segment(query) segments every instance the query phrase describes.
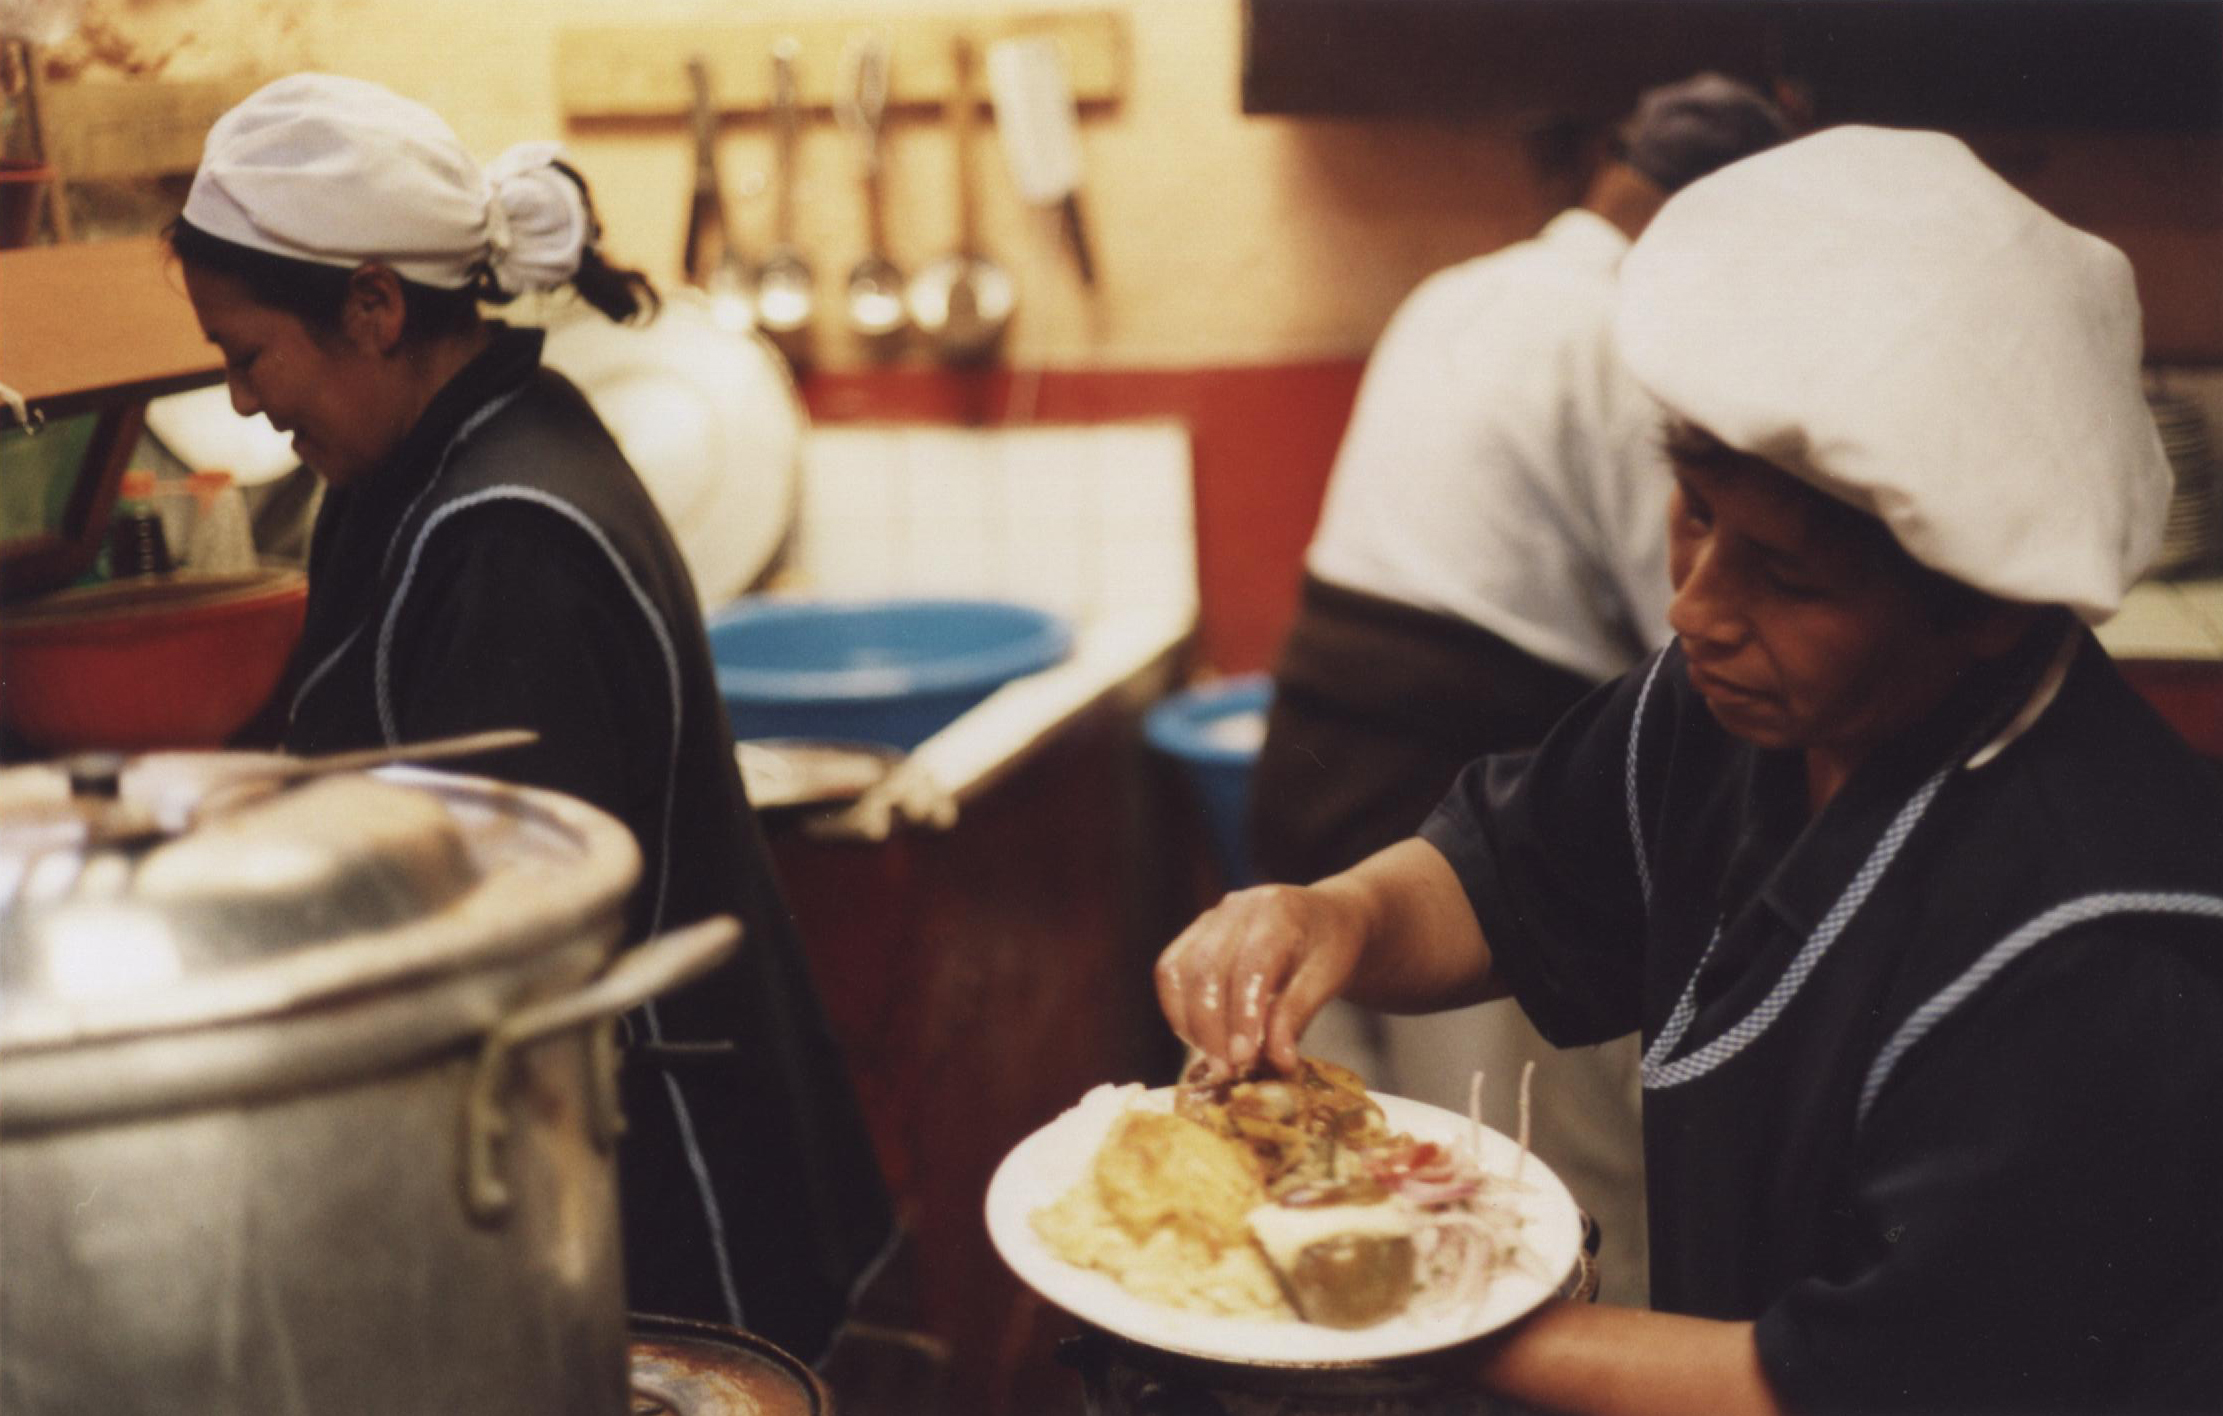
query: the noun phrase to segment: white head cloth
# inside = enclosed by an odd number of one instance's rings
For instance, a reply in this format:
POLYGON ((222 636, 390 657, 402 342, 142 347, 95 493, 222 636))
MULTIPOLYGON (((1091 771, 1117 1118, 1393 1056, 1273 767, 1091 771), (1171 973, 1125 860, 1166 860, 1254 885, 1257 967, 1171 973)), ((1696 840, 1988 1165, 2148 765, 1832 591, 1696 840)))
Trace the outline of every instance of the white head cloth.
POLYGON ((2107 619, 2158 550, 2173 480, 2141 387, 2141 312, 2127 259, 2114 247, 2053 217, 1993 173, 1960 141, 1942 134, 1849 126, 1822 131, 1730 165, 1674 195, 1635 244, 1623 266, 1615 330, 1631 370, 1671 413, 1881 519, 1916 561, 2012 601, 2066 604, 2091 623, 2107 619))
POLYGON ((411 281, 443 289, 463 288, 483 265, 512 293, 552 289, 572 278, 592 233, 579 187, 552 165, 562 152, 558 143, 520 143, 482 171, 444 121, 429 108, 367 81, 322 74, 298 74, 269 83, 219 118, 210 131, 183 213, 186 222, 213 236, 281 256, 345 268, 375 259, 411 281))

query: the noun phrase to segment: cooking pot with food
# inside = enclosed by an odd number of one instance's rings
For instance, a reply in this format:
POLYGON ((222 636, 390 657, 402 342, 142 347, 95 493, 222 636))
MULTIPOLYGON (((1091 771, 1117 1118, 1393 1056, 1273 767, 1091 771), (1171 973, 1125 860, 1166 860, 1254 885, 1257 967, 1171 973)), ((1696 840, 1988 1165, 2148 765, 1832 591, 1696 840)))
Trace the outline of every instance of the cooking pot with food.
POLYGON ((601 812, 553 794, 407 768, 297 780, 206 754, 168 754, 75 785, 59 767, 0 772, 0 1348, 0 1408, 15 1416, 55 1413, 472 1412, 476 1416, 617 1416, 627 1410, 628 1352, 614 1189, 616 1016, 712 965, 732 948, 738 926, 716 919, 613 956, 639 856, 624 828, 601 812))

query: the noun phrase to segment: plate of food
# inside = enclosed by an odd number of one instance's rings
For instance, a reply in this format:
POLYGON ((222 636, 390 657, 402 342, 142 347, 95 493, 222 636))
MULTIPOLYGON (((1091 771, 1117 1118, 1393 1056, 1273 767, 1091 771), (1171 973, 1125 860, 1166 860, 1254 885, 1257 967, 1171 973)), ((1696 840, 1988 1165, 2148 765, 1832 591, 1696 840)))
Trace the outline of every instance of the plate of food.
POLYGON ((1115 1335, 1180 1354, 1249 1364, 1317 1366, 1369 1362, 1439 1350, 1509 1325, 1561 1289, 1580 1261, 1583 1220, 1564 1184, 1519 1141, 1448 1110, 1392 1096, 1374 1096, 1346 1069, 1308 1060, 1291 1076, 1151 1089, 1138 1084, 1100 1086, 1013 1149, 994 1175, 985 1201, 991 1241, 1020 1279, 1054 1304, 1115 1335))

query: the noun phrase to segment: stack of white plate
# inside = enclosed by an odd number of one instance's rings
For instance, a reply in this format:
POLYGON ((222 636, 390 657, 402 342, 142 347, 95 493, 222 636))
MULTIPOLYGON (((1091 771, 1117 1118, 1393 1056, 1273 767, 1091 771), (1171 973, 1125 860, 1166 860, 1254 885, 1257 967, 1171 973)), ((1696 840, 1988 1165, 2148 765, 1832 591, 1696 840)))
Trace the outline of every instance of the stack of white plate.
POLYGON ((2182 578, 2213 574, 2223 569, 2223 485, 2219 485, 2217 463, 2207 420, 2198 402, 2149 386, 2147 398, 2175 478, 2175 488, 2168 510, 2161 550, 2153 571, 2158 576, 2182 578))
POLYGON ((542 360, 580 388, 635 469, 678 542, 705 612, 727 604, 768 573, 795 519, 806 413, 780 355, 759 332, 727 330, 717 323, 702 292, 676 287, 663 291, 661 313, 645 324, 617 324, 579 303, 560 309, 549 321, 542 360))

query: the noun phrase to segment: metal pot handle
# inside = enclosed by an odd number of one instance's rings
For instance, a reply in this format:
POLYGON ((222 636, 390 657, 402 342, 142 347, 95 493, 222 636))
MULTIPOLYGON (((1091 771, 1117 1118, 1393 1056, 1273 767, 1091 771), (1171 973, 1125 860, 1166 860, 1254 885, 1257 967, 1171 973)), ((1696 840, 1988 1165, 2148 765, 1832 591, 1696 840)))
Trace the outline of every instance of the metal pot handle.
POLYGON ((464 1103, 462 1190, 467 1211, 478 1223, 498 1223, 513 1201, 498 1153, 510 1127, 500 1096, 508 1079, 510 1057, 518 1048, 589 1023, 600 1023, 591 1038, 589 1063, 596 1143, 607 1149, 624 1126, 616 1094, 613 1025, 618 1015, 708 971, 734 951, 743 929, 731 916, 715 916, 631 948, 597 979, 573 993, 520 1009, 492 1027, 483 1043, 464 1103))

